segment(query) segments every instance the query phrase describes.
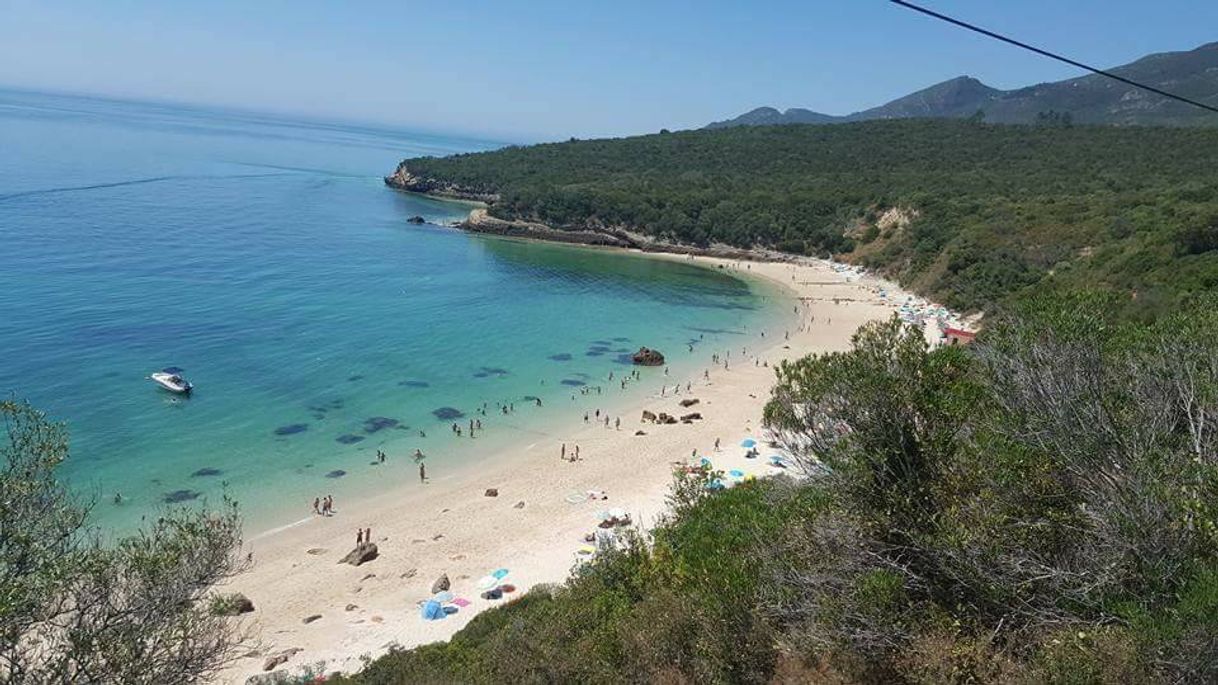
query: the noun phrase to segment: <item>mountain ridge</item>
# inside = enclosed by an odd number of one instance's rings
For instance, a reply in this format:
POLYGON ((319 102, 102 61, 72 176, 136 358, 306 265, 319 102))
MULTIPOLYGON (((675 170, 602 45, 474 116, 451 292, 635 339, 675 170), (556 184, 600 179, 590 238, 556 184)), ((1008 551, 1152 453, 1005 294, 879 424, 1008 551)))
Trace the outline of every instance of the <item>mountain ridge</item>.
MULTIPOLYGON (((840 116, 795 107, 784 111, 771 107, 760 107, 733 118, 708 124, 707 129, 733 127, 816 123, 821 124, 896 118, 964 118, 981 114, 988 123, 1032 124, 1046 119, 1084 124, 1131 125, 1218 126, 1218 115, 1097 74, 1090 75, 1007 90, 996 89, 971 76, 962 75, 910 93, 879 106, 840 116)), ((1114 74, 1218 107, 1218 40, 1187 51, 1154 53, 1109 70, 1114 74)))

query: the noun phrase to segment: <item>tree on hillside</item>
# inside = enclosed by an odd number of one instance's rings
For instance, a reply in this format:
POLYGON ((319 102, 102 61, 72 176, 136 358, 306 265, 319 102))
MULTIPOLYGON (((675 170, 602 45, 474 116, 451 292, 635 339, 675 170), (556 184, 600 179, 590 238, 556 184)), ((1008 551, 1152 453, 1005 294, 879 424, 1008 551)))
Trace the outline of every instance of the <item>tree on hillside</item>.
POLYGON ((166 510, 147 530, 104 544, 99 533, 86 525, 88 508, 75 501, 55 476, 55 470, 68 456, 67 431, 27 404, 4 400, 0 406, 5 431, 0 453, 0 681, 13 684, 59 682, 186 683, 199 681, 223 667, 240 637, 234 624, 210 611, 204 603, 214 584, 242 570, 248 561, 240 556, 241 526, 235 504, 226 499, 220 511, 166 510))

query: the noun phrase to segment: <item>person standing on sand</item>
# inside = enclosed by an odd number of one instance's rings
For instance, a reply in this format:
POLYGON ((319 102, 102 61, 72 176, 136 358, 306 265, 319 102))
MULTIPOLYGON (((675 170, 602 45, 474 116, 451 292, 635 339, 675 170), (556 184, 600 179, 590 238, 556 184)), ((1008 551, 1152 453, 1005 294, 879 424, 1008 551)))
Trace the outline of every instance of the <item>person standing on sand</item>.
POLYGON ((371 529, 370 527, 365 529, 364 537, 366 543, 371 543, 371 529))
POLYGON ((363 529, 357 528, 357 532, 356 547, 362 545, 363 541, 363 529))
POLYGON ((419 476, 421 484, 426 482, 426 476, 425 463, 420 461, 419 466, 419 476))
POLYGON ((560 458, 565 461, 566 459, 566 451, 565 444, 564 442, 561 446, 560 454, 560 458))
POLYGON ((576 444, 575 447, 575 455, 573 461, 581 459, 580 458, 580 449, 578 444, 576 444))
POLYGON ((620 417, 617 417, 615 421, 615 429, 620 431, 620 427, 621 423, 620 417))
POLYGON ((716 438, 714 444, 714 449, 717 453, 720 449, 720 438, 716 438))
POLYGON ((316 515, 320 514, 320 498, 315 498, 313 504, 313 513, 316 515))

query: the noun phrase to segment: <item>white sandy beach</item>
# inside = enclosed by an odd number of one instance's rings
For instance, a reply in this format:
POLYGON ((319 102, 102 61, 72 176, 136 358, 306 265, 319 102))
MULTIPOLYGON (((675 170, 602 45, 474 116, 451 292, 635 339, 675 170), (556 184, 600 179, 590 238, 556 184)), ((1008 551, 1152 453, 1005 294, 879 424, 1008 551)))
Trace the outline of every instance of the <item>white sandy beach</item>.
POLYGON ((692 376, 651 381, 646 400, 612 411, 623 420, 620 431, 583 420, 584 403, 545 428, 543 434, 453 473, 438 473, 426 486, 418 481, 416 464, 398 457, 388 467, 403 470, 402 485, 383 495, 338 503, 336 516, 316 518, 247 541, 256 564, 223 589, 245 593, 257 608, 243 620, 258 641, 222 675, 223 682, 240 682, 262 671, 267 656, 293 648, 301 649, 276 670, 293 670, 323 661, 325 671, 359 669, 361 656, 380 656, 393 644, 409 647, 448 638, 482 610, 498 605, 537 584, 562 582, 580 559, 584 536, 596 529, 598 511, 622 507, 644 528, 662 511, 675 462, 690 463, 693 450, 712 459, 716 468, 763 476, 778 471, 764 459, 746 459, 738 443, 746 437, 763 438, 760 422, 778 361, 847 347, 851 334, 864 322, 890 317, 906 295, 889 282, 837 272, 825 263, 732 262, 697 256, 697 263, 736 269, 781 285, 791 311, 790 340, 784 340, 784 330, 751 331, 731 353, 729 370, 711 364, 711 355, 729 350, 697 350, 706 360, 692 376), (444 620, 423 621, 416 603, 429 597, 431 584, 443 573, 452 580, 452 593, 472 603, 444 620), (482 600, 475 581, 501 566, 518 590, 500 601, 482 600), (370 527, 380 556, 358 567, 336 562, 354 547, 356 528, 370 527), (643 410, 679 415, 698 410, 704 418, 692 424, 654 425, 639 422, 643 410), (588 490, 604 490, 609 500, 569 503, 567 495, 588 490), (561 444, 579 445, 581 460, 572 464, 559 458, 561 444), (698 405, 685 410, 677 403, 688 396, 699 399, 698 405), (679 381, 683 393, 673 396, 671 386, 679 381), (488 488, 497 488, 497 498, 483 495, 488 488), (666 396, 660 397, 660 383, 668 383, 666 396), (722 450, 714 452, 715 438, 722 440, 722 450), (305 617, 322 616, 306 624, 305 617))

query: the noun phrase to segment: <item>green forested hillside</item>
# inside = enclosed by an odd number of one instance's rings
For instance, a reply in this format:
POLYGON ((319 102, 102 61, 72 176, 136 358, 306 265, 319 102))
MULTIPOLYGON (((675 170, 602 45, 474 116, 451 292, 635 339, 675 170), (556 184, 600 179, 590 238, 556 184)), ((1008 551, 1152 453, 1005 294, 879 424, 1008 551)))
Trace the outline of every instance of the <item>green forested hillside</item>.
POLYGON ((902 120, 827 126, 749 127, 515 147, 493 152, 406 160, 401 167, 415 176, 454 184, 468 191, 500 195, 489 211, 499 218, 537 220, 557 227, 622 226, 678 242, 768 246, 804 254, 836 254, 881 270, 930 295, 964 308, 984 308, 1032 285, 1107 287, 1138 298, 1130 301, 1155 308, 1174 303, 1187 292, 1218 285, 1218 130, 986 125, 962 121, 902 120), (905 211, 913 222, 890 224, 876 220, 892 207, 905 211))

